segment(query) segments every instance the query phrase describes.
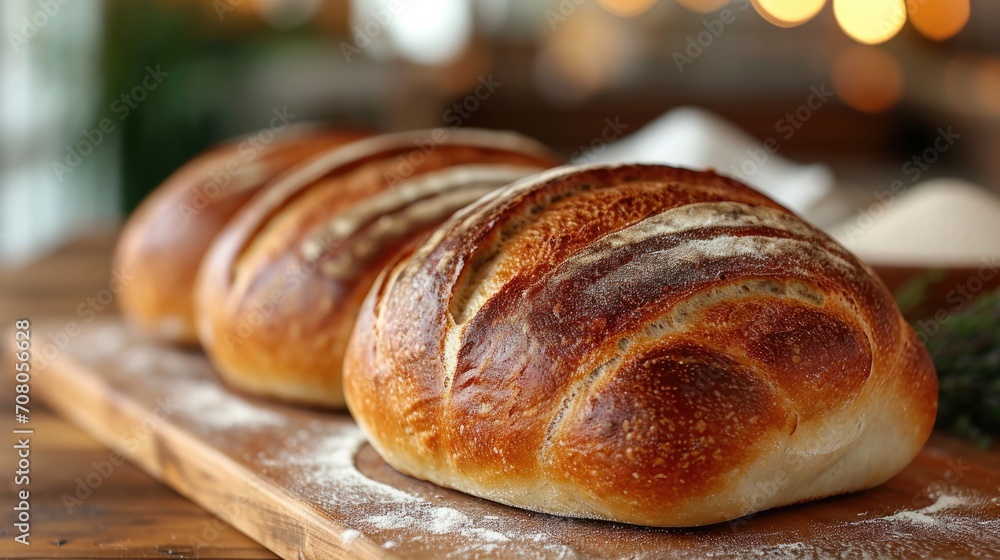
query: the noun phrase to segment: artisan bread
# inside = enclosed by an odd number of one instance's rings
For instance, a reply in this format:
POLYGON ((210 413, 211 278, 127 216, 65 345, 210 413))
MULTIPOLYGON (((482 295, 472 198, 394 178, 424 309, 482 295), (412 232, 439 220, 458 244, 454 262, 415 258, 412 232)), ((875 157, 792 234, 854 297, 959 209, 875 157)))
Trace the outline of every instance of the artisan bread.
POLYGON ((235 140, 210 149, 183 166, 164 181, 135 211, 125 225, 116 249, 113 267, 127 280, 118 298, 119 308, 125 319, 136 328, 155 338, 175 343, 192 344, 197 342, 192 296, 198 268, 208 245, 233 214, 270 180, 296 163, 320 152, 362 137, 361 133, 335 132, 313 129, 299 129, 265 137, 253 136, 235 140))
POLYGON ((936 376, 928 355, 871 269, 825 235, 758 192, 722 176, 661 166, 625 165, 557 169, 508 186, 458 212, 415 250, 389 264, 364 302, 344 361, 347 405, 377 453, 400 472, 488 499, 541 512, 656 526, 695 526, 729 520, 764 509, 872 487, 899 472, 916 454, 930 433, 936 412, 936 376))
POLYGON ((307 404, 332 407, 343 406, 341 369, 344 351, 358 308, 385 262, 398 251, 430 231, 458 209, 495 188, 558 164, 557 158, 539 143, 515 134, 471 129, 436 129, 372 137, 328 153, 288 173, 244 208, 217 239, 204 260, 197 287, 199 333, 203 347, 226 382, 255 394, 307 404))

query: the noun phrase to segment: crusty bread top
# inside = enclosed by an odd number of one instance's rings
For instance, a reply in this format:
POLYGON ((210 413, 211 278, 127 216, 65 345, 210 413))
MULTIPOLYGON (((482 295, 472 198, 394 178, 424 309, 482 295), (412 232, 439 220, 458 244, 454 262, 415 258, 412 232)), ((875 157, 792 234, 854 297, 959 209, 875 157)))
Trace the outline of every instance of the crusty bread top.
MULTIPOLYGON (((389 267, 366 301, 348 355, 347 402, 381 453, 406 472, 521 506, 531 494, 573 496, 536 485, 567 485, 607 506, 550 504, 540 509, 657 524, 656 511, 719 491, 802 423, 812 432, 827 419, 871 418, 861 394, 893 388, 904 402, 901 422, 914 426, 903 446, 916 453, 933 424, 936 382, 926 353, 901 317, 890 294, 867 266, 825 235, 763 195, 735 181, 717 175, 659 166, 626 165, 561 168, 522 180, 463 209, 412 254, 389 267)), ((818 453, 842 454, 861 433, 847 427, 833 440, 817 437, 802 439, 818 453)), ((692 510, 687 524, 711 517, 692 510)))
POLYGON ((498 187, 557 164, 560 160, 537 142, 509 132, 436 129, 384 135, 363 140, 320 156, 279 178, 238 214, 216 240, 203 263, 198 282, 198 330, 202 344, 227 381, 255 393, 326 406, 343 406, 340 366, 355 317, 367 291, 388 259, 396 252, 420 240, 455 211, 498 187))
POLYGON ((238 210, 268 181, 300 160, 364 136, 359 132, 291 128, 265 141, 251 142, 242 137, 211 148, 181 167, 143 201, 127 222, 117 245, 114 266, 132 279, 121 295, 120 304, 125 315, 135 325, 161 338, 184 342, 195 342, 192 296, 196 274, 204 253, 215 236, 238 210))
MULTIPOLYGON (((470 129, 433 129, 381 135, 358 141, 320 156, 296 168, 270 185, 252 205, 234 219, 216 250, 211 275, 224 291, 230 288, 239 293, 229 295, 241 300, 252 281, 276 262, 289 259, 295 262, 325 261, 339 245, 377 228, 379 220, 393 213, 404 211, 415 202, 436 193, 434 188, 467 188, 477 180, 485 181, 507 173, 512 179, 523 177, 527 168, 547 167, 558 159, 542 145, 518 134, 470 129), (447 174, 450 180, 434 181, 435 172, 447 174), (413 179, 427 174, 431 180, 420 182, 413 179), (466 182, 453 180, 463 174, 470 176, 466 182)), ((333 263, 325 262, 324 271, 335 279, 333 263)))

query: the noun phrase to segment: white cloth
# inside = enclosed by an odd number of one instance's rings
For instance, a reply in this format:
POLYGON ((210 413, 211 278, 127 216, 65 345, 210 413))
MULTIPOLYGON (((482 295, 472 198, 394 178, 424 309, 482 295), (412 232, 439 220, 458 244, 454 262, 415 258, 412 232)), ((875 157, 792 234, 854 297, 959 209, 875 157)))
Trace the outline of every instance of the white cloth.
POLYGON ((779 133, 773 137, 772 150, 777 147, 775 154, 767 152, 765 141, 758 141, 718 116, 695 107, 680 107, 667 112, 634 133, 604 147, 592 149, 576 158, 575 163, 656 163, 701 170, 712 167, 720 174, 732 177, 757 189, 809 220, 810 209, 832 189, 834 178, 829 168, 820 164, 798 164, 779 155, 782 137, 779 133))

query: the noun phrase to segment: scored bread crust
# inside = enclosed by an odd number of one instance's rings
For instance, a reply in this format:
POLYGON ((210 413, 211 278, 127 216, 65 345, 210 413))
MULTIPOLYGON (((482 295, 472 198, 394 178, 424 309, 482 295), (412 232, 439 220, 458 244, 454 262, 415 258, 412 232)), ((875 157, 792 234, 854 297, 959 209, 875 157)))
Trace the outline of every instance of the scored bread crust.
POLYGON ((370 137, 318 157, 283 176, 243 209, 217 239, 204 260, 197 287, 199 334, 204 348, 225 381, 252 393, 312 405, 336 407, 344 405, 341 377, 343 354, 358 309, 384 263, 397 251, 418 240, 455 211, 496 188, 561 162, 540 143, 513 133, 468 129, 434 129, 370 137))
POLYGON ((649 165, 561 168, 517 182, 458 212, 418 248, 389 265, 376 282, 361 309, 344 363, 347 405, 374 448, 392 466, 409 475, 502 503, 548 513, 658 526, 695 526, 725 521, 765 509, 876 486, 902 469, 922 447, 935 421, 937 379, 927 353, 872 270, 831 239, 758 192, 717 174, 649 165))
POLYGON ((365 136, 362 132, 334 131, 299 127, 278 134, 268 142, 250 137, 234 140, 211 148, 177 170, 142 202, 124 226, 116 248, 113 267, 126 281, 118 299, 119 308, 128 322, 151 337, 165 341, 184 344, 197 344, 197 335, 193 307, 193 290, 199 265, 210 243, 232 216, 270 180, 302 160, 321 152, 365 136))

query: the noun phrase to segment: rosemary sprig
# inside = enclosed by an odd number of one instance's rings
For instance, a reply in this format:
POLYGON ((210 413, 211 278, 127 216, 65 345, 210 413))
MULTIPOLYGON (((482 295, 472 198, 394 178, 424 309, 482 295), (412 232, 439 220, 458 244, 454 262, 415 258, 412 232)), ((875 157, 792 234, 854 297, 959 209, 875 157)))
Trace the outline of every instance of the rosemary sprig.
POLYGON ((926 345, 935 363, 939 380, 939 407, 936 427, 975 441, 987 447, 995 436, 1000 436, 1000 290, 982 295, 969 303, 968 308, 951 315, 940 324, 940 330, 935 334, 926 333, 926 345))

